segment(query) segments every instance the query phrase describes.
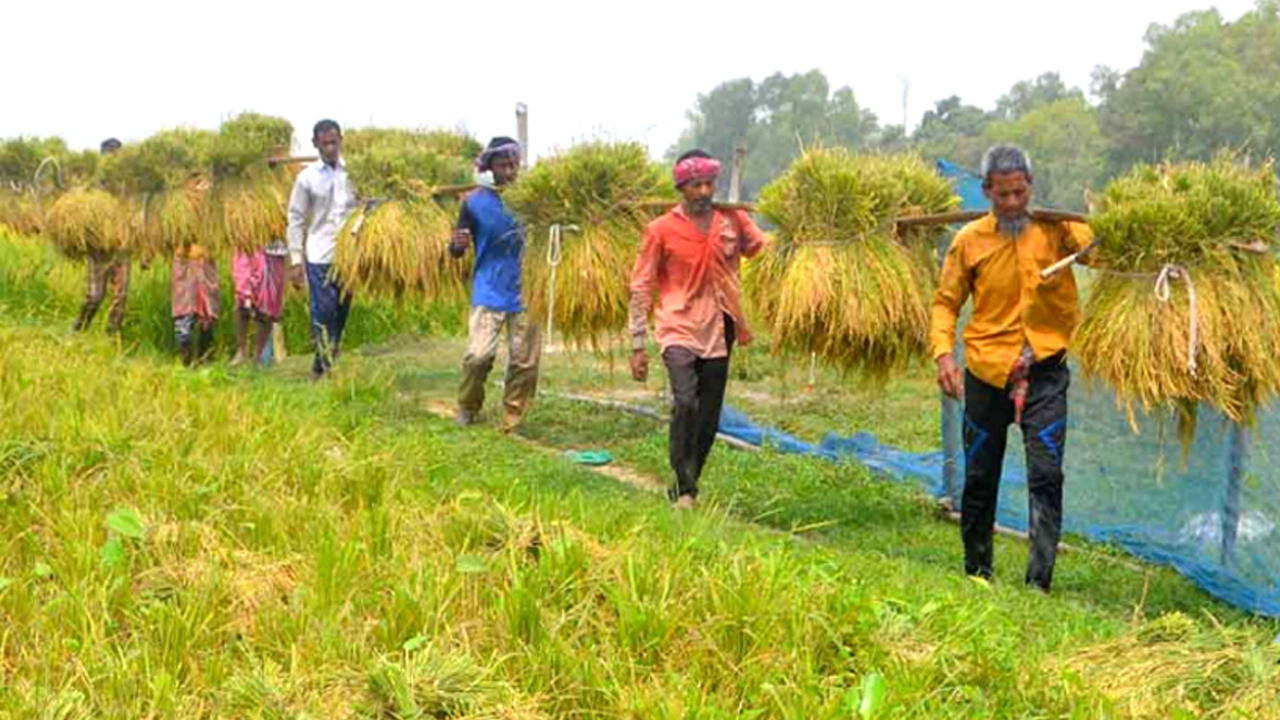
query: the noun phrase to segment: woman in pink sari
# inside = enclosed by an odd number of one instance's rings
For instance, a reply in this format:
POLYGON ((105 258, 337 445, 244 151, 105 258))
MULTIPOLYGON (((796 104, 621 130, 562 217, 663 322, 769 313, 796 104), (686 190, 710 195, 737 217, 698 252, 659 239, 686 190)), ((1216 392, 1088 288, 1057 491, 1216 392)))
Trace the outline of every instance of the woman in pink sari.
POLYGON ((257 363, 262 361, 264 350, 271 337, 272 325, 281 318, 283 305, 287 249, 282 241, 274 241, 263 250, 252 253, 237 252, 233 259, 232 273, 236 300, 236 311, 233 317, 237 344, 237 351, 231 365, 240 365, 248 359, 248 326, 251 320, 256 326, 256 332, 253 358, 257 363))

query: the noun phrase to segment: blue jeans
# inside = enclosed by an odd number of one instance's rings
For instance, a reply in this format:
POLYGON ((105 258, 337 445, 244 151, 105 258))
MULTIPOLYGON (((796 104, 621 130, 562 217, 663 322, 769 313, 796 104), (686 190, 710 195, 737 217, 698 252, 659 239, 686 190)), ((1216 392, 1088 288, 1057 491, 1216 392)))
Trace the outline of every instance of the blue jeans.
POLYGON ((338 355, 341 339, 351 306, 351 295, 329 278, 330 264, 313 264, 307 261, 306 270, 312 331, 316 346, 316 352, 312 373, 319 375, 326 373, 338 355))

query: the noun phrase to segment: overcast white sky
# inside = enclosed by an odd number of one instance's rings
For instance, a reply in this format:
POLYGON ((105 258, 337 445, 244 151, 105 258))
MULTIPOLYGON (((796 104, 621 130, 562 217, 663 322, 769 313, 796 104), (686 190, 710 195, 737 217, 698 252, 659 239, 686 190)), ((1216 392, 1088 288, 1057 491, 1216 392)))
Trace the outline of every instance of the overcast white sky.
POLYGON ((530 107, 531 144, 535 155, 592 136, 640 140, 657 156, 675 141, 697 96, 727 79, 822 69, 834 87, 846 85, 885 122, 902 122, 902 78, 910 82, 909 115, 913 125, 936 100, 954 94, 987 108, 1016 81, 1059 70, 1068 83, 1087 88, 1092 69, 1100 64, 1126 69, 1142 59, 1144 33, 1151 22, 1170 23, 1183 12, 1216 7, 1230 20, 1255 6, 1253 0, 972 0, 965 2, 794 0, 766 4, 656 0, 637 2, 439 2, 220 0, 216 2, 119 0, 6 0, 0 7, 6 63, 0 137, 22 134, 61 135, 76 147, 91 147, 108 134, 135 141, 167 126, 215 127, 225 117, 246 109, 287 117, 299 131, 298 148, 305 150, 312 122, 330 116, 347 126, 463 127, 480 137, 514 133, 514 106, 521 101, 530 107))

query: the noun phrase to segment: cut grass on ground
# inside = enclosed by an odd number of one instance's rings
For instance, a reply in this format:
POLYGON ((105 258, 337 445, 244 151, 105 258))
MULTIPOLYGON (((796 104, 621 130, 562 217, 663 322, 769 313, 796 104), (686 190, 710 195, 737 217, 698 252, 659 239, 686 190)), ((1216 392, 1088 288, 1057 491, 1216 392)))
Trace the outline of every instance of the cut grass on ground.
MULTIPOLYGON (((1060 594, 1047 598, 1021 588, 1012 570, 1023 561, 1017 543, 1000 543, 1003 573, 990 588, 961 578, 955 530, 906 490, 869 477, 863 469, 794 458, 718 451, 707 478, 708 507, 693 515, 673 514, 659 497, 631 489, 483 428, 464 431, 427 413, 380 363, 353 355, 333 381, 319 386, 268 374, 232 375, 217 367, 195 372, 119 356, 109 343, 8 326, 0 332, 0 457, 6 483, 0 510, 1 711, 17 719, 57 710, 56 717, 847 717, 857 707, 865 680, 876 675, 888 685, 883 717, 1089 717, 1134 715, 1110 686, 1080 670, 1057 669, 1066 657, 1131 635, 1133 614, 1209 608, 1233 626, 1240 659, 1227 678, 1192 686, 1178 707, 1221 709, 1274 687, 1273 665, 1257 664, 1275 627, 1223 610, 1173 574, 1153 571, 1143 606, 1143 577, 1079 555, 1064 560, 1060 594), (776 532, 834 520, 813 533, 776 532)), ((658 471, 662 432, 634 420, 546 401, 531 422, 550 444, 564 431, 598 422, 624 460, 658 471)), ((1196 619, 1187 633, 1212 633, 1210 619, 1196 619)))

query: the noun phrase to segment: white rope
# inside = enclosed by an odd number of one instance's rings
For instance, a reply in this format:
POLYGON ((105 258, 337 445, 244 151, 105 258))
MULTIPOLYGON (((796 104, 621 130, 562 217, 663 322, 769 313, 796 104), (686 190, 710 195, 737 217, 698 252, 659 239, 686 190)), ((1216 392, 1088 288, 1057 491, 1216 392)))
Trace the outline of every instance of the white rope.
POLYGON ((562 239, 564 231, 579 231, 578 225, 564 225, 557 223, 550 226, 549 233, 547 256, 547 262, 550 268, 548 295, 548 313, 545 343, 550 344, 554 327, 555 294, 556 288, 557 269, 562 261, 562 239))
POLYGON ((1197 375, 1198 367, 1196 356, 1198 351, 1198 323, 1197 300, 1195 288, 1188 270, 1182 266, 1167 264, 1162 269, 1157 278, 1154 291, 1157 299, 1164 303, 1169 303, 1171 298, 1171 282, 1175 280, 1182 280, 1186 285, 1188 293, 1190 321, 1189 326, 1188 371, 1193 378, 1197 375))
POLYGON ((55 158, 51 156, 43 159, 33 174, 32 185, 32 193, 37 212, 43 217, 43 209, 42 205, 41 178, 46 167, 52 165, 56 168, 57 174, 55 179, 56 187, 63 188, 63 172, 61 163, 55 158))

